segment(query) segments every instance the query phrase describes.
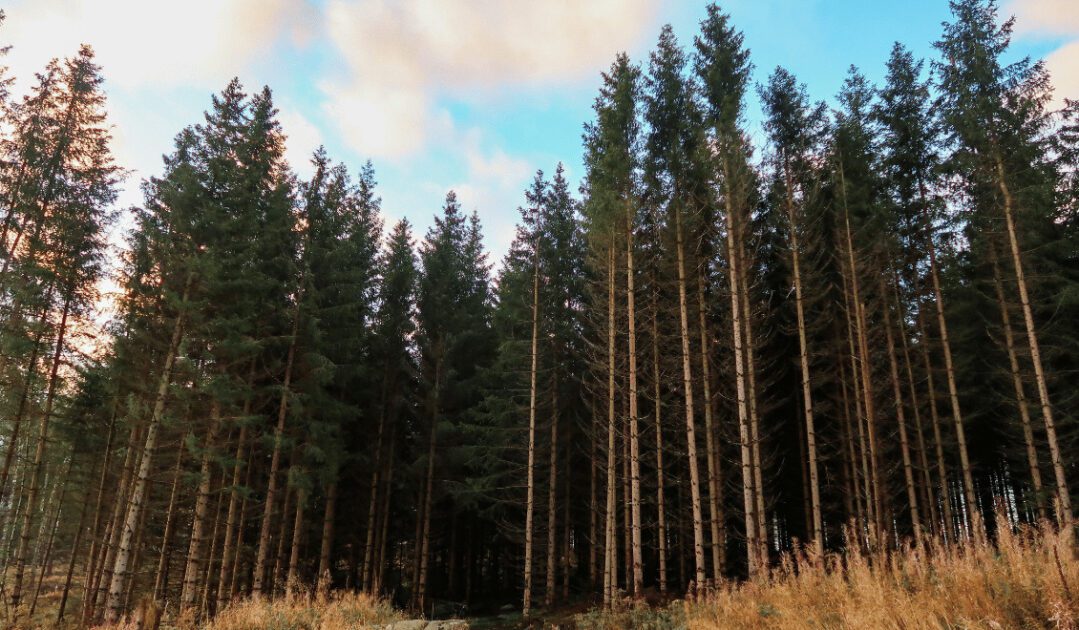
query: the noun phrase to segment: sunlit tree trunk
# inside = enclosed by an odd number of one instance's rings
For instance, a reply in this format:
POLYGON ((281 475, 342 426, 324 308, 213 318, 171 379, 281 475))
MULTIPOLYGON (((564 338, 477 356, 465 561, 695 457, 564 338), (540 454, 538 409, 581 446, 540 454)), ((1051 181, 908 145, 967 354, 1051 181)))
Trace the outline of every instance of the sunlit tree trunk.
MULTIPOLYGON (((125 583, 128 575, 129 562, 133 551, 132 541, 136 526, 140 520, 158 434, 163 415, 173 368, 183 335, 184 315, 182 309, 175 320, 170 342, 159 379, 153 410, 148 424, 137 475, 127 505, 118 547, 113 566, 106 603, 106 623, 116 623, 121 616, 125 583)), ((189 274, 181 303, 186 304, 193 276, 189 274)))
POLYGON ((529 420, 527 464, 526 517, 525 528, 523 614, 526 618, 530 613, 531 605, 533 561, 533 527, 535 507, 535 451, 536 437, 538 356, 539 316, 539 267, 538 244, 536 242, 533 263, 533 268, 531 328, 530 381, 529 420))
POLYGON ((695 575, 695 585, 702 588, 706 580, 705 569, 704 542, 699 473, 694 412, 693 379, 691 361, 687 300, 687 287, 682 219, 682 210, 677 208, 674 212, 675 217, 676 249, 678 281, 683 378, 685 401, 687 445, 687 456, 690 475, 691 504, 692 510, 695 575))
POLYGON ((1058 443, 1055 423, 1049 399, 1048 390, 1028 292, 1014 218, 1014 201, 1005 176, 1003 161, 998 152, 995 156, 998 185, 1004 201, 1003 207, 1012 259, 1029 348, 1031 361, 1033 365, 1047 440, 1057 488, 1058 513, 1057 517, 1063 530, 1070 532, 1073 517, 1063 461, 1058 443))
POLYGON ((993 268, 995 292, 1000 312, 1011 376, 1022 427, 1032 487, 1039 517, 1043 520, 1047 518, 1047 512, 1042 493, 1042 482, 1029 411, 1017 356, 1010 316, 1005 298, 998 259, 994 247, 990 244, 989 253, 993 268))

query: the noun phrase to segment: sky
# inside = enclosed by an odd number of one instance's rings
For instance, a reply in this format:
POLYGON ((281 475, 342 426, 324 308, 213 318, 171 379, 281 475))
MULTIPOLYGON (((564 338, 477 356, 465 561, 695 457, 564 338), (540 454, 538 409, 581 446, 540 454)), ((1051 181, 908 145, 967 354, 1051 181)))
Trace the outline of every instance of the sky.
MULTIPOLYGON (((0 28, 0 42, 13 45, 6 62, 17 77, 16 93, 25 92, 50 58, 73 55, 81 42, 93 45, 104 73, 116 160, 130 171, 118 203, 123 207, 140 204, 139 181, 160 172, 161 159, 182 127, 201 121, 212 95, 237 76, 250 92, 269 84, 287 137, 287 160, 301 176, 310 172, 309 156, 318 145, 355 171, 368 159, 374 164, 386 225, 408 217, 420 239, 451 188, 467 210, 479 212, 493 263, 509 248, 525 188, 539 168, 550 174, 561 160, 574 184, 582 176, 581 137, 604 71, 621 50, 644 65, 663 24, 670 23, 682 44, 690 47, 706 8, 699 0, 2 0, 8 21, 0 28)), ((892 43, 900 40, 919 56, 933 57, 932 45, 949 15, 946 0, 731 0, 721 5, 744 35, 755 65, 754 80, 761 83, 780 64, 806 83, 812 97, 831 102, 852 63, 878 83, 892 43)), ((1018 16, 1013 55, 1046 59, 1058 96, 1079 98, 1079 0, 1003 0, 1002 14, 1018 16)), ((759 104, 754 100, 747 109, 751 127, 760 123, 759 104)))

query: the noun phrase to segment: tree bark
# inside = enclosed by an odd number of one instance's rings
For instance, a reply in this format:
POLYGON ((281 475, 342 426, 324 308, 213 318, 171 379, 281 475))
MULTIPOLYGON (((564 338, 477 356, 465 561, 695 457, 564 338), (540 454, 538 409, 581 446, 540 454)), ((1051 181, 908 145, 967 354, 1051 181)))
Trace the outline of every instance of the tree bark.
MULTIPOLYGON (((106 604, 106 623, 116 624, 121 616, 122 598, 128 571, 128 565, 132 552, 132 540, 135 529, 140 519, 156 441, 164 411, 172 374, 172 368, 177 356, 183 335, 184 314, 182 310, 176 317, 169 346, 159 380, 152 414, 148 425, 137 476, 128 502, 118 549, 113 566, 106 604)), ((181 303, 186 303, 194 275, 188 275, 181 303)))
POLYGON ((631 585, 630 591, 637 597, 641 594, 643 586, 643 574, 641 533, 639 435, 638 418, 638 394, 636 332, 634 246, 633 232, 635 227, 634 212, 631 202, 626 201, 626 281, 629 388, 628 396, 629 450, 630 523, 631 537, 632 581, 627 578, 631 585))
POLYGON ((615 517, 616 469, 616 437, 615 432, 616 410, 615 361, 615 253, 613 244, 609 247, 607 275, 608 290, 608 323, 607 327, 608 345, 607 349, 608 367, 608 397, 607 466, 607 482, 605 520, 605 542, 603 600, 604 606, 608 607, 612 604, 617 586, 617 553, 615 517))
MULTIPOLYGON (((893 333, 888 305, 884 305, 882 310, 884 317, 884 323, 889 360, 890 373, 894 399, 896 418, 900 439, 901 455, 910 514, 916 547, 922 548, 923 544, 921 520, 915 483, 912 460, 906 427, 905 414, 893 333)), ((880 284, 881 296, 887 295, 883 278, 880 284)))
POLYGON ((266 574, 270 557, 270 542, 272 521, 278 492, 281 452, 287 420, 290 388, 297 343, 297 337, 302 299, 300 294, 293 310, 293 319, 290 340, 278 409, 267 489, 261 522, 252 587, 255 594, 259 596, 267 595, 266 574))
POLYGON ((538 243, 534 243, 532 296, 530 374, 530 388, 527 469, 526 512, 524 558, 524 583, 522 613, 525 617, 529 616, 531 607, 533 560, 533 526, 535 506, 535 458, 537 403, 538 342, 539 330, 539 254, 538 243))
POLYGON ((554 601, 556 582, 556 526, 557 492, 558 436, 559 413, 558 406, 558 384, 556 375, 552 388, 552 411, 550 441, 548 494, 547 547, 546 585, 544 605, 548 608, 552 607, 554 601))
POLYGON ((703 396, 702 405, 704 413, 706 438, 706 463, 708 471, 710 544, 712 563, 712 582, 718 581, 722 569, 721 550, 725 543, 722 534, 724 523, 720 493, 720 465, 716 451, 711 380, 710 358, 711 336, 709 332, 705 302, 705 283, 703 277, 704 270, 697 269, 698 317, 702 391, 703 396))
POLYGON ((193 611, 197 614, 199 588, 205 562, 204 551, 206 520, 209 513, 210 494, 212 478, 212 457, 215 449, 221 421, 221 410, 219 400, 211 400, 210 422, 201 457, 199 482, 188 548, 180 601, 180 612, 182 616, 193 611))
POLYGON ((1042 493, 1043 489, 1040 469, 1026 397, 1015 346, 1013 330, 1003 288, 1000 269, 994 246, 989 244, 989 254, 993 268, 995 292, 1000 312, 1011 376, 1025 442, 1028 466, 1039 519, 1045 520, 1048 516, 1042 493))
POLYGON ((38 437, 28 487, 20 539, 15 556, 15 566, 10 598, 13 619, 16 623, 19 617, 22 581, 24 574, 27 554, 29 549, 33 519, 36 513, 33 507, 37 500, 40 488, 39 484, 48 438, 49 424, 53 413, 59 369, 64 349, 64 341, 71 304, 71 293, 65 300, 59 325, 54 353, 52 359, 44 409, 41 418, 38 437))
POLYGON ((663 454, 663 436, 662 413, 661 380, 657 315, 658 307, 658 287, 654 287, 657 279, 653 278, 653 288, 651 321, 652 329, 653 394, 656 441, 657 509, 658 565, 659 588, 661 593, 667 593, 667 530, 665 508, 665 476, 663 454))
POLYGON ((681 209, 675 209, 676 248, 682 352, 683 382, 685 401, 688 464, 690 471, 690 481, 693 529, 695 572, 695 583, 697 587, 703 586, 705 579, 705 565, 703 525, 700 492, 700 486, 694 413, 693 381, 690 349, 684 243, 683 237, 681 209))
POLYGON ((1014 218, 1014 201, 1005 176, 1003 161, 998 153, 994 153, 999 188, 1003 198, 1003 207, 1012 259, 1032 364, 1033 364, 1041 409, 1056 483, 1058 510, 1057 518, 1062 529, 1070 533, 1073 517, 1064 465, 1057 438, 1055 423, 1050 403, 1047 385, 1023 267, 1014 218))
POLYGON ((925 238, 930 259, 930 270, 937 320, 944 359, 950 401, 960 459, 964 498, 969 510, 974 510, 977 506, 962 417, 958 396, 954 366, 944 311, 942 294, 928 204, 924 187, 920 188, 925 219, 924 226, 925 238))
POLYGON ((161 601, 167 584, 167 578, 171 553, 172 538, 175 527, 176 502, 180 485, 183 461, 186 450, 184 446, 185 437, 177 448, 177 455, 164 528, 152 596, 155 601, 161 601))

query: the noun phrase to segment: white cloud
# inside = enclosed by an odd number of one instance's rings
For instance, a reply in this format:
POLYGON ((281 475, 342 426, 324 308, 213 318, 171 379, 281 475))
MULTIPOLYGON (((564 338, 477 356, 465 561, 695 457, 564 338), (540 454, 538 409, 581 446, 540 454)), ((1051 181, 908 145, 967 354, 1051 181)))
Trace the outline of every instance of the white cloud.
POLYGON ((1005 14, 1014 14, 1016 18, 1016 31, 1025 38, 1052 37, 1064 37, 1072 39, 1045 57, 1045 61, 1054 87, 1053 107, 1062 107, 1064 98, 1079 99, 1079 3, 1075 0, 1012 0, 1005 8, 1005 14))
MULTIPOLYGON (((477 211, 483 221, 485 244, 489 251, 500 254, 507 251, 515 233, 515 226, 518 216, 515 211, 523 202, 523 193, 534 173, 532 165, 527 160, 506 154, 502 149, 484 150, 482 146, 482 134, 477 128, 463 133, 460 141, 467 170, 463 181, 450 187, 455 191, 462 206, 466 211, 477 211)), ((496 264, 502 261, 493 259, 496 264)))
POLYGON ((1074 0, 1012 0, 1005 8, 1005 14, 1014 14, 1016 18, 1016 30, 1021 34, 1033 33, 1051 35, 1079 35, 1079 3, 1074 0))
POLYGON ((658 0, 546 0, 331 0, 326 11, 326 32, 346 66, 346 74, 323 83, 327 112, 339 121, 345 140, 362 155, 404 157, 424 147, 435 123, 432 105, 441 94, 460 96, 520 86, 537 87, 570 82, 594 75, 608 64, 617 52, 633 46, 645 35, 659 6, 658 0))
POLYGON ((8 20, 4 26, 4 39, 13 45, 10 63, 17 76, 27 82, 51 57, 73 55, 82 43, 93 45, 99 63, 106 67, 109 81, 126 88, 192 86, 217 88, 235 74, 270 50, 281 35, 291 33, 298 42, 308 22, 304 5, 286 0, 186 0, 182 2, 164 2, 141 0, 19 0, 7 10, 8 20))
POLYGON ((309 177, 312 173, 311 157, 315 150, 324 143, 321 131, 309 120, 297 111, 290 108, 281 108, 278 115, 278 119, 286 136, 285 151, 285 157, 292 170, 302 177, 309 177))
POLYGON ((1061 47, 1046 57, 1045 62, 1054 87, 1054 93, 1053 106, 1061 107, 1065 98, 1075 100, 1079 99, 1079 40, 1075 40, 1061 47))

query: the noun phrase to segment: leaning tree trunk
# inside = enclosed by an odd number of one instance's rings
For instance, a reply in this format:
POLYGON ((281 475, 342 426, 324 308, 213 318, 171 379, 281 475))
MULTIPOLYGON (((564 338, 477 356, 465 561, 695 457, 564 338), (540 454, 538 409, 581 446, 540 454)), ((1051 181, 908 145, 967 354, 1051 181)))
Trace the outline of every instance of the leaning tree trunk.
POLYGON ((1062 529, 1070 533, 1073 515, 1071 507, 1069 490, 1066 479, 1063 460, 1058 442, 1039 345, 1031 308, 1014 218, 1014 200, 1006 180, 1002 158, 996 153, 996 168, 999 188, 1002 194, 1004 202, 1003 207, 1012 259, 1029 348, 1031 360, 1034 370, 1041 408, 1057 489, 1058 512, 1057 517, 1062 529))
MULTIPOLYGON (((915 542, 918 549, 923 547, 922 528, 912 462, 906 424, 903 399, 894 340, 888 306, 886 303, 882 308, 889 361, 890 374, 893 392, 897 424, 899 432, 902 463, 910 513, 915 542)), ((882 296, 887 295, 882 278, 880 287, 882 296)))
POLYGON ((949 396, 959 452, 965 504, 972 515, 977 506, 965 435, 963 420, 958 397, 955 372, 945 316, 935 246, 931 229, 931 222, 924 186, 921 187, 921 194, 925 217, 924 228, 925 238, 930 259, 930 273, 933 289, 937 320, 944 359, 949 396))
MULTIPOLYGON (((122 601, 129 563, 132 553, 132 540, 141 515, 157 437, 164 412, 173 367, 183 335, 184 314, 182 309, 175 319, 172 335, 159 380, 153 409, 148 425, 137 476, 128 501, 117 551, 114 562, 106 603, 106 623, 114 624, 118 622, 122 613, 122 601)), ((181 303, 186 303, 194 275, 188 275, 181 303)))
POLYGON ((172 538, 175 527, 175 516, 178 492, 180 485, 184 455, 186 451, 183 438, 177 450, 177 455, 164 528, 152 596, 155 601, 161 601, 167 582, 167 577, 169 569, 169 562, 172 550, 172 538))
POLYGON ((1042 481, 1031 421, 1016 351, 1013 332, 1002 283, 1001 274, 994 245, 989 244, 989 253, 993 269, 995 291, 1000 312, 1010 370, 1022 427, 1031 481, 1039 518, 1044 520, 1048 517, 1042 493, 1042 481))
POLYGON ((27 553, 29 549, 33 519, 35 515, 33 507, 37 500, 42 469, 48 437, 49 422, 53 413, 59 369, 63 353, 65 335, 71 303, 70 292, 64 304, 57 334, 56 343, 51 365, 44 410, 41 417, 37 442, 28 485, 20 539, 14 559, 15 563, 14 576, 12 581, 10 598, 13 621, 17 622, 20 612, 19 606, 27 553))

